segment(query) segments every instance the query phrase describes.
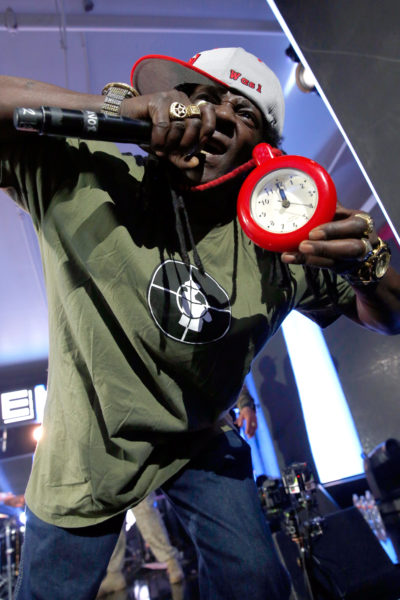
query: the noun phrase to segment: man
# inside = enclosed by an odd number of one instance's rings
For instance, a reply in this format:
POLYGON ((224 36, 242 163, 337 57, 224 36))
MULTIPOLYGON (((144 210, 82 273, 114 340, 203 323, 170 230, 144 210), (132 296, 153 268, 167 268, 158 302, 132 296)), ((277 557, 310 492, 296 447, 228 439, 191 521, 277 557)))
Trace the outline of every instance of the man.
MULTIPOLYGON (((168 532, 156 503, 156 494, 152 492, 134 508, 134 516, 136 520, 136 524, 143 539, 153 553, 161 568, 165 568, 170 584, 176 584, 184 580, 184 573, 180 563, 178 550, 171 543, 168 532)), ((122 589, 126 588, 126 581, 123 573, 125 561, 126 543, 126 535, 125 526, 123 526, 109 563, 106 575, 101 584, 97 597, 101 597, 122 589)))
POLYGON ((160 485, 173 504, 198 549, 201 599, 285 600, 289 595, 288 578, 275 553, 256 494, 248 446, 222 418, 235 403, 253 358, 294 307, 326 326, 342 313, 369 328, 385 333, 400 332, 400 277, 390 267, 380 279, 364 286, 358 273, 368 257, 379 242, 369 217, 339 206, 334 221, 317 227, 295 252, 279 255, 256 248, 236 224, 235 204, 242 177, 232 177, 213 188, 212 182, 249 160, 253 146, 263 140, 276 145, 283 127, 283 96, 276 77, 267 66, 242 49, 219 49, 197 54, 188 64, 169 58, 145 57, 133 67, 132 88, 124 90, 119 84, 106 86, 106 97, 80 94, 31 81, 5 77, 0 82, 1 155, 1 184, 31 214, 41 247, 49 302, 50 346, 48 396, 44 422, 44 435, 38 446, 26 497, 29 509, 21 581, 15 598, 93 599, 119 534, 125 511, 160 485), (152 121, 150 158, 144 166, 109 144, 21 136, 12 130, 13 107, 44 105, 107 112, 152 121), (351 285, 335 274, 348 271, 351 285), (207 184, 200 192, 192 187, 207 184))
POLYGON ((255 402, 249 391, 246 383, 244 383, 239 395, 236 406, 239 410, 239 414, 235 422, 238 428, 244 428, 244 433, 250 440, 255 434, 258 426, 255 402))

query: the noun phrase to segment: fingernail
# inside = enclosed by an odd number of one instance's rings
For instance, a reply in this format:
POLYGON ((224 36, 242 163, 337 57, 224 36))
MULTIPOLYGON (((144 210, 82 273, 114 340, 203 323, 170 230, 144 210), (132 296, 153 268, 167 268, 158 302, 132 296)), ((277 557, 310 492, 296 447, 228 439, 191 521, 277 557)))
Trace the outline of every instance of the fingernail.
POLYGON ((300 246, 299 244, 299 250, 302 252, 306 252, 304 253, 310 252, 310 253, 314 251, 314 249, 313 245, 307 242, 301 242, 300 246))
POLYGON ((310 239, 318 240, 325 239, 326 239, 326 235, 324 231, 321 229, 314 229, 316 230, 312 230, 309 234, 310 239))

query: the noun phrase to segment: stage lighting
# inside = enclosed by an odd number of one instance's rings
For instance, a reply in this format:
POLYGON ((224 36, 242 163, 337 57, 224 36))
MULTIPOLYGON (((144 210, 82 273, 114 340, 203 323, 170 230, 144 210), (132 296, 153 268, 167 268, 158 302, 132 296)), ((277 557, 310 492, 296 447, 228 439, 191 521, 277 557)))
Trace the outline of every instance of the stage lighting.
POLYGON ((43 434, 43 428, 40 424, 40 426, 38 426, 34 429, 32 434, 35 441, 38 442, 41 438, 43 434))
POLYGON ((398 563, 400 560, 400 441, 396 439, 390 438, 385 442, 379 445, 369 454, 364 456, 364 463, 366 478, 371 491, 375 499, 383 521, 386 531, 395 551, 398 563))
POLYGON ((297 86, 302 92, 307 93, 314 92, 318 94, 316 86, 316 81, 314 76, 309 68, 304 66, 301 62, 299 57, 291 44, 285 51, 285 53, 293 62, 297 63, 295 74, 295 78, 297 86))
POLYGON ((315 78, 310 69, 303 66, 303 64, 299 63, 296 68, 296 83, 298 87, 301 91, 305 93, 316 92, 316 82, 315 78))

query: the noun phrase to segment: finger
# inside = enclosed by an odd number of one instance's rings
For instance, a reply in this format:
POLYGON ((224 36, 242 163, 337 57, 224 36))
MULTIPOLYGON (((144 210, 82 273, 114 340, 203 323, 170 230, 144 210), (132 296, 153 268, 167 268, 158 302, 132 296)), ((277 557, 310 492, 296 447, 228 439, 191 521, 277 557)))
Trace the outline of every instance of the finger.
MULTIPOLYGON (((215 111, 213 105, 204 101, 200 101, 197 105, 201 114, 200 118, 186 119, 186 131, 181 141, 181 146, 183 151, 188 151, 182 168, 193 167, 199 165, 199 160, 195 155, 199 156, 201 150, 215 131, 216 121, 215 111)), ((172 160, 176 166, 181 166, 182 161, 172 160)))
POLYGON ((201 113, 201 126, 199 140, 200 138, 200 147, 204 146, 204 145, 213 134, 215 130, 216 126, 216 115, 214 106, 208 102, 203 101, 200 103, 198 103, 201 113))
POLYGON ((302 253, 298 252, 294 252, 292 251, 290 252, 283 252, 281 255, 281 261, 286 264, 304 264, 305 262, 305 257, 302 253))
POLYGON ((344 216, 329 223, 322 224, 309 232, 309 240, 324 240, 337 239, 370 237, 373 242, 377 241, 376 234, 373 228, 373 220, 365 213, 359 213, 353 212, 349 215, 344 216))
POLYGON ((184 93, 173 90, 170 92, 164 92, 148 96, 148 115, 152 122, 151 147, 156 151, 159 156, 165 155, 169 148, 179 143, 185 131, 185 124, 181 121, 172 121, 170 117, 170 107, 173 102, 179 102, 185 105, 189 104, 189 99, 184 93))
POLYGON ((364 238, 356 239, 353 238, 349 239, 339 239, 326 241, 306 240, 299 244, 298 252, 284 252, 281 257, 282 262, 289 264, 303 264, 325 268, 333 267, 339 261, 358 261, 363 260, 370 250, 372 245, 364 238))
POLYGON ((171 121, 165 131, 163 123, 161 123, 162 134, 160 138, 153 137, 154 148, 160 156, 167 156, 172 159, 173 163, 180 168, 185 168, 193 166, 197 166, 199 163, 198 157, 194 160, 189 160, 200 150, 200 136, 202 125, 200 117, 195 116, 190 118, 185 118, 181 120, 171 121), (186 162, 181 161, 185 158, 186 162))
POLYGON ((183 154, 194 154, 199 148, 202 123, 201 118, 195 117, 185 119, 184 124, 185 130, 180 142, 179 148, 183 154))
POLYGON ((252 438, 254 436, 257 429, 257 422, 256 420, 252 420, 247 423, 246 431, 245 432, 248 437, 248 438, 252 438))
POLYGON ((365 238, 353 239, 341 239, 326 241, 303 241, 299 246, 300 253, 303 254, 305 264, 316 266, 329 267, 333 266, 340 261, 362 261, 372 248, 371 243, 365 238))
POLYGON ((244 418, 242 415, 239 415, 235 422, 235 423, 238 427, 242 427, 243 426, 244 418))
POLYGON ((196 155, 190 154, 188 155, 174 152, 168 153, 168 160, 177 168, 182 170, 189 168, 189 169, 197 167, 199 164, 199 159, 196 155))
POLYGON ((251 437, 253 432, 249 421, 246 420, 245 430, 244 432, 247 437, 251 437))

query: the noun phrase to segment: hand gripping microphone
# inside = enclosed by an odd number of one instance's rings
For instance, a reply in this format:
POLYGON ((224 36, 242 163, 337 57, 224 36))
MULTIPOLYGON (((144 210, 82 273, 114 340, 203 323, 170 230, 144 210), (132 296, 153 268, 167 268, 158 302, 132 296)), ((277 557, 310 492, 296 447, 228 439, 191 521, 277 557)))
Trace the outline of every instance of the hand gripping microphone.
POLYGON ((151 122, 107 115, 89 110, 75 110, 52 107, 42 106, 36 109, 19 107, 14 110, 13 120, 16 130, 54 136, 70 137, 126 143, 149 143, 151 134, 151 122))

